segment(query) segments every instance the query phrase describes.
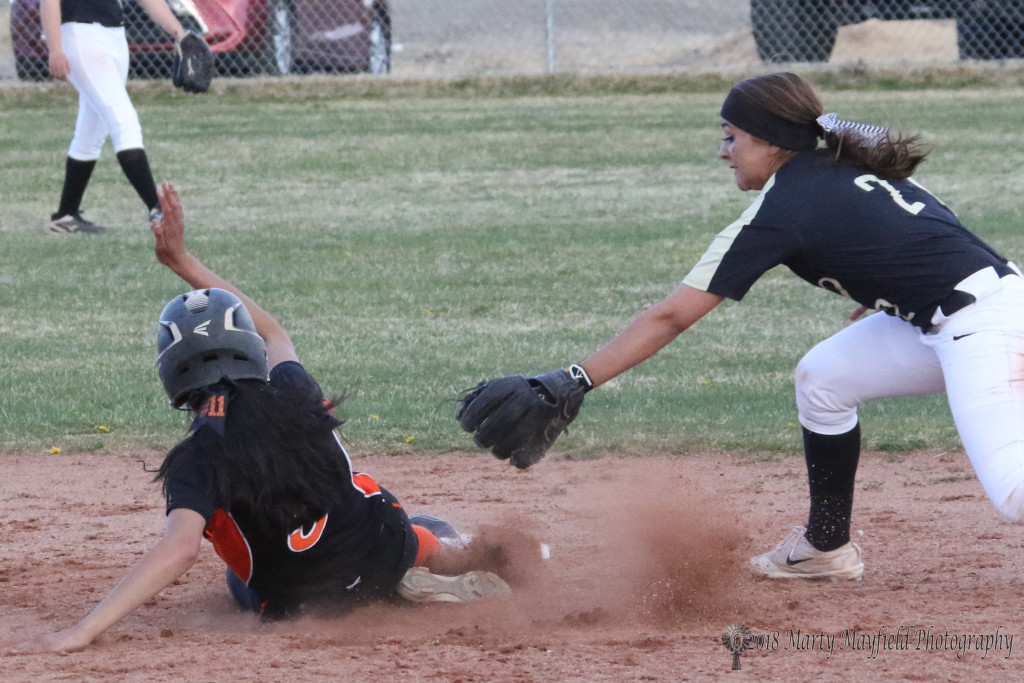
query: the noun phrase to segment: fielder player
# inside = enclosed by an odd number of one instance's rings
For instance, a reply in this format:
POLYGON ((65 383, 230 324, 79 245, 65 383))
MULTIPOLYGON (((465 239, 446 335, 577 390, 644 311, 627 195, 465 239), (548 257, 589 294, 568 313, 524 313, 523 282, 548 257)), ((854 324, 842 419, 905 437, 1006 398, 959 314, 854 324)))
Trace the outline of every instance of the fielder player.
MULTIPOLYGON (((59 205, 48 221, 49 230, 56 233, 102 233, 106 228, 81 217, 81 201, 107 136, 111 137, 117 159, 125 175, 144 203, 151 216, 159 211, 157 191, 143 143, 142 128, 125 86, 129 67, 129 54, 124 25, 125 18, 120 0, 41 0, 40 9, 42 26, 49 52, 49 69, 54 79, 70 81, 79 93, 78 115, 66 162, 64 183, 59 205)), ((149 15, 178 42, 188 34, 163 0, 138 0, 149 15)))
POLYGON ((728 298, 740 301, 762 274, 781 264, 809 283, 860 303, 851 319, 858 321, 812 348, 796 368, 796 396, 809 480, 810 507, 807 525, 798 526, 773 550, 750 560, 754 571, 772 578, 862 578, 862 549, 850 540, 851 511, 861 440, 857 406, 881 398, 946 393, 959 434, 978 477, 998 512, 1014 522, 1024 522, 1024 281, 1020 269, 964 227, 953 212, 910 176, 927 154, 916 142, 879 127, 845 121, 825 113, 811 85, 795 74, 779 73, 747 79, 731 89, 721 109, 723 137, 719 155, 730 167, 740 190, 759 192, 747 210, 720 233, 676 290, 640 315, 609 343, 578 365, 529 379, 511 377, 484 382, 465 398, 457 417, 480 445, 524 468, 536 462, 578 411, 584 394, 650 357, 728 298), (880 313, 860 318, 869 309, 880 313))
POLYGON ((431 559, 445 561, 438 553, 458 550, 467 540, 444 521, 424 514, 409 518, 399 501, 367 474, 356 472, 334 429, 341 423, 331 415, 335 403, 325 401, 318 384, 299 363, 291 339, 275 318, 185 250, 182 208, 173 186, 166 182, 159 191, 165 215, 152 223, 158 259, 196 290, 169 301, 159 319, 157 368, 172 405, 195 414, 189 436, 168 453, 157 474, 167 499, 166 533, 87 616, 70 628, 35 638, 13 649, 14 653, 75 651, 88 646, 97 636, 187 572, 196 561, 204 536, 228 566, 228 586, 239 605, 268 619, 339 613, 368 601, 401 597, 414 602, 461 602, 509 594, 509 586, 494 574, 477 570, 450 577, 434 574, 423 565, 431 559))

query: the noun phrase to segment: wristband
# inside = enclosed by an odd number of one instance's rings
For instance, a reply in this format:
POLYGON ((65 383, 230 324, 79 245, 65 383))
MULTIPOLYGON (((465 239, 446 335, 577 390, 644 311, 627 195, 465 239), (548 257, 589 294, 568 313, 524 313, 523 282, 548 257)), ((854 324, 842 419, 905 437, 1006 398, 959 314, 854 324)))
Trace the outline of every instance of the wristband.
POLYGON ((585 393, 594 388, 594 384, 585 369, 581 366, 577 364, 573 364, 567 369, 572 379, 575 380, 585 393))

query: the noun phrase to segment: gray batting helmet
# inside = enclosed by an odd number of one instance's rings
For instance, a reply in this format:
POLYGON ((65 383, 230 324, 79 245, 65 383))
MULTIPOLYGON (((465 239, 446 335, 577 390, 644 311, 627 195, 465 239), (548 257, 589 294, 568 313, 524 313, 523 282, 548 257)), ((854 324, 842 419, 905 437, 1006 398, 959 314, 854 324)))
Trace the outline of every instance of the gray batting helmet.
POLYGON ((156 362, 161 380, 173 407, 178 408, 185 402, 192 390, 217 383, 225 378, 231 380, 253 379, 267 381, 267 362, 265 342, 258 334, 250 314, 237 296, 223 289, 211 288, 189 292, 177 297, 167 304, 160 315, 157 337, 159 354, 156 362))

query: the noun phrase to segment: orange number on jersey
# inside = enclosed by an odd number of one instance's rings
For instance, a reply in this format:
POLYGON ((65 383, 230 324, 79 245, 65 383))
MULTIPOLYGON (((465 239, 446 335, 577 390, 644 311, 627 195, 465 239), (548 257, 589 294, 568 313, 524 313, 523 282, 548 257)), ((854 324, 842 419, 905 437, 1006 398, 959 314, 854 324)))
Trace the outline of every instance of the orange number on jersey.
POLYGON ((316 522, 311 530, 307 534, 301 527, 291 533, 288 537, 287 541, 289 549, 294 552, 302 552, 311 548, 320 540, 327 522, 327 514, 316 522))
POLYGON ((212 417, 225 417, 225 397, 222 395, 214 395, 209 398, 207 402, 203 407, 200 412, 201 415, 212 417))

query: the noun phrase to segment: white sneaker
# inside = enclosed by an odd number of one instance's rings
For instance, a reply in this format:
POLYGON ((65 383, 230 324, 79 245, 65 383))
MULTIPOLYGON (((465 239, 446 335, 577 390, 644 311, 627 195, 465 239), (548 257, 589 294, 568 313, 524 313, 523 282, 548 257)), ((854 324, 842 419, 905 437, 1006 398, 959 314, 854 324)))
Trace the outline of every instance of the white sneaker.
POLYGON ((434 574, 424 567, 412 567, 406 573, 397 588, 399 594, 407 600, 418 603, 435 602, 463 603, 483 599, 510 595, 512 591, 506 582, 494 574, 483 571, 472 571, 453 576, 434 574))
POLYGON ((83 218, 80 213, 76 212, 75 213, 66 215, 52 214, 48 226, 50 231, 59 234, 72 234, 76 233, 91 234, 98 234, 104 232, 106 228, 83 218))
POLYGON ((795 526, 787 537, 771 551, 751 558, 750 563, 753 570, 769 578, 824 578, 858 580, 862 578, 864 567, 861 548, 856 543, 850 542, 832 551, 819 551, 805 537, 806 528, 802 526, 795 526))

